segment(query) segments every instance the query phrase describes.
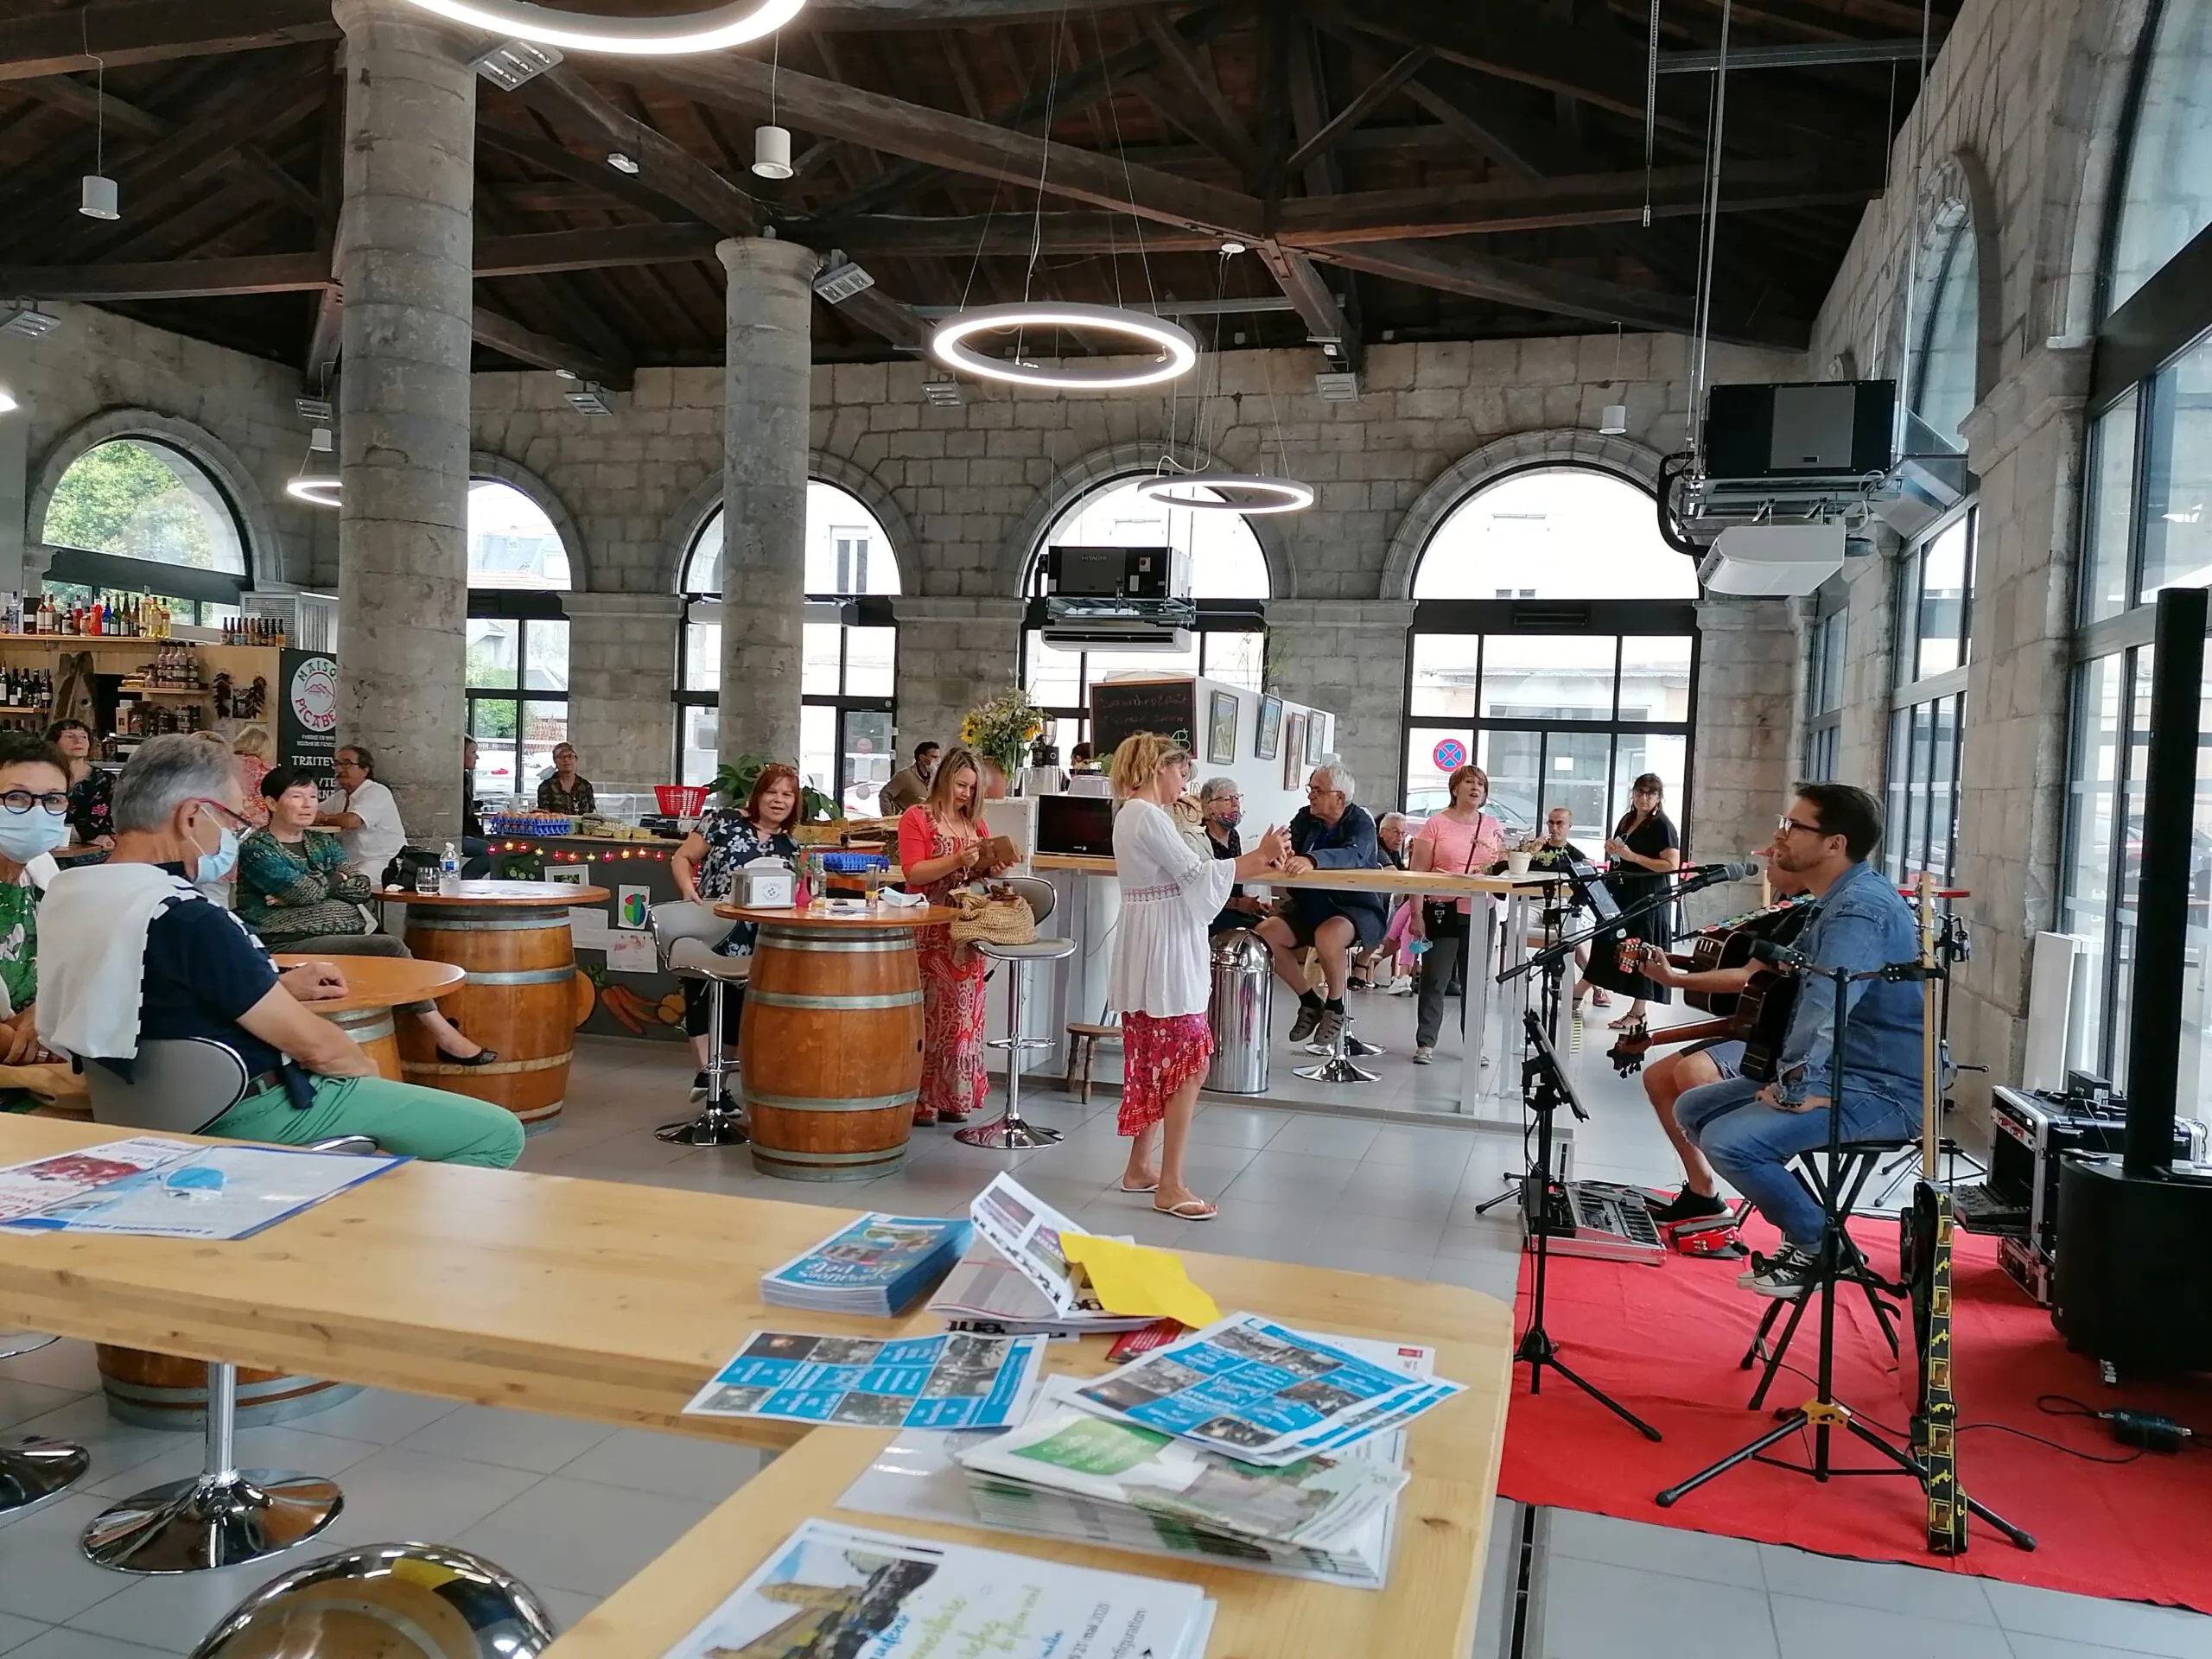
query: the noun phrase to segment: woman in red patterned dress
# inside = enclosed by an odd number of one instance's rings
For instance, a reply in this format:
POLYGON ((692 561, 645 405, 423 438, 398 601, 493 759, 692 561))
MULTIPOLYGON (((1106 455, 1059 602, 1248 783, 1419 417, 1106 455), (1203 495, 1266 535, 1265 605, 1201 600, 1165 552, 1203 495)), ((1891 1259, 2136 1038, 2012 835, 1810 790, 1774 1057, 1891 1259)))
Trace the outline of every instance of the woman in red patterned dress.
MULTIPOLYGON (((952 943, 948 926, 919 929, 917 942, 924 996, 925 1029, 921 1090, 913 1120, 918 1126, 963 1122, 982 1106, 988 1087, 982 1056, 986 1033, 985 959, 969 946, 952 943)), ((906 887, 925 894, 932 904, 948 904, 951 892, 992 871, 982 850, 990 833, 981 814, 982 772, 974 753, 957 747, 938 766, 926 801, 907 809, 899 822, 899 858, 906 887)))

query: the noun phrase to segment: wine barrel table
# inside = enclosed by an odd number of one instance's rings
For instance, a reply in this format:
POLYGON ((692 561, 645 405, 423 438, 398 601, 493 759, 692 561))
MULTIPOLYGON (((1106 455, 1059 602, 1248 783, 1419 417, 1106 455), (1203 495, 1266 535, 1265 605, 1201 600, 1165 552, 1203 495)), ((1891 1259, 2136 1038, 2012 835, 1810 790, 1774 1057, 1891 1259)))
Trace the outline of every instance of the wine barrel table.
POLYGON ((272 958, 281 969, 320 961, 331 961, 346 976, 346 995, 304 1005, 345 1032, 371 1057, 380 1076, 393 1081, 404 1081, 393 1010, 400 1004, 422 1001, 441 1001, 459 992, 467 977, 465 970, 451 963, 405 958, 277 953, 272 958))
POLYGON ((576 1021, 573 983, 575 970, 568 909, 607 900, 608 889, 550 881, 467 880, 434 895, 390 887, 378 896, 405 906, 405 942, 418 961, 448 963, 464 969, 467 982, 442 1010, 473 1039, 499 1053, 499 1060, 479 1067, 443 1060, 430 1037, 413 1021, 397 1033, 403 1080, 468 1096, 508 1109, 527 1125, 548 1124, 563 1109, 576 1021))
POLYGON ((803 911, 719 905, 716 915, 760 925, 741 1027, 741 1088, 755 1167, 765 1174, 800 1181, 866 1180, 895 1172, 902 1163, 922 1078, 923 994, 914 943, 917 929, 950 923, 956 912, 941 906, 838 913, 819 907, 803 911))

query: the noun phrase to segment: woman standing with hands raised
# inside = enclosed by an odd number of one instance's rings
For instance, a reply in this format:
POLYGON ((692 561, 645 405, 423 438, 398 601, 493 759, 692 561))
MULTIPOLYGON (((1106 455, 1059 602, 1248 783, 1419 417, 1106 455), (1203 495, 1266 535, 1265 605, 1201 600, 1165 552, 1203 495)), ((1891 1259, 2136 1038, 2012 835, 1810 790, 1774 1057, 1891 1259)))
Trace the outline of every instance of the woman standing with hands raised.
MULTIPOLYGON (((952 942, 949 926, 918 929, 916 942, 923 987, 925 1027, 922 1084, 913 1122, 919 1126, 963 1122, 982 1106, 988 1086, 983 1061, 986 961, 967 944, 952 942)), ((899 825, 899 861, 906 889, 924 893, 932 904, 947 904, 953 891, 995 871, 983 849, 991 835, 981 812, 982 773, 972 750, 956 747, 936 768, 926 800, 905 810, 899 825)))
POLYGON ((1213 1044, 1207 1016, 1210 990, 1208 924, 1226 902, 1235 883, 1281 867, 1291 855, 1287 836, 1271 826, 1249 852, 1223 859, 1193 849, 1170 812, 1188 789, 1192 757, 1162 736, 1143 732, 1122 741, 1111 759, 1109 780, 1121 805, 1114 820, 1113 844, 1121 902, 1110 983, 1110 1001, 1122 1015, 1125 1076, 1117 1128, 1133 1142, 1121 1185, 1126 1192, 1153 1192, 1154 1210, 1184 1219, 1207 1220, 1218 1211, 1184 1185, 1183 1148, 1213 1044), (1155 1128, 1161 1130, 1159 1161, 1151 1159, 1155 1128))

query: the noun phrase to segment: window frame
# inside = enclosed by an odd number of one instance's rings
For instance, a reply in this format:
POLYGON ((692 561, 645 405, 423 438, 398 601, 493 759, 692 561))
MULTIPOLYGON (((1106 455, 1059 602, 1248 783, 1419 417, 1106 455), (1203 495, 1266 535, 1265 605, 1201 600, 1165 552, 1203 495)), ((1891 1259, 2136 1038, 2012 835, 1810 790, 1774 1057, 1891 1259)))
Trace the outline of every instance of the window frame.
POLYGON ((137 592, 208 606, 236 607, 256 584, 257 554, 250 528, 236 497, 215 467, 178 438, 156 432, 129 430, 111 433, 87 445, 60 470, 43 511, 50 516, 53 499, 71 470, 97 451, 118 443, 133 443, 180 455, 203 478, 226 511, 240 553, 243 572, 208 570, 168 561, 143 559, 46 540, 43 515, 34 543, 48 554, 42 582, 57 586, 137 592))
MULTIPOLYGON (((1190 626, 1198 651, 1198 664, 1195 671, 1199 677, 1221 677, 1209 672, 1209 656, 1211 637, 1224 634, 1257 635, 1261 640, 1262 664, 1261 686, 1243 688, 1258 692, 1267 689, 1268 634, 1262 601, 1253 600, 1214 600, 1196 601, 1197 615, 1190 626)), ((1078 705, 1038 703, 1041 710, 1055 722, 1053 738, 1064 754, 1073 744, 1089 741, 1089 695, 1096 683, 1090 674, 1091 651, 1077 652, 1078 705)), ((1031 654, 1039 634, 1050 624, 1045 600, 1033 596, 1027 601, 1018 649, 1017 683, 1030 690, 1031 654)), ((1100 647, 1097 654, 1112 655, 1110 648, 1100 647)))
POLYGON ((1979 496, 1971 498, 1923 531, 1897 559, 1892 581, 1893 685, 1885 744, 1884 803, 1886 828, 1881 854, 1886 870, 1901 883, 1924 868, 1946 887, 1955 880, 1957 862, 1960 791, 1979 569, 1979 496), (1955 662, 1924 675, 1917 672, 1927 599, 1927 556, 1940 540, 1962 525, 1966 548, 1955 662), (1940 868, 1928 862, 1937 843, 1933 818, 1939 773, 1948 813, 1940 868), (1948 739, 1937 721, 1948 715, 1948 739), (1916 819, 1916 800, 1927 807, 1916 819))
POLYGON ((1841 718, 1846 698, 1844 675, 1848 661, 1849 593, 1840 579, 1833 579, 1816 591, 1815 611, 1808 631, 1803 742, 1802 759, 1802 776, 1815 782, 1833 779, 1840 756, 1841 718))

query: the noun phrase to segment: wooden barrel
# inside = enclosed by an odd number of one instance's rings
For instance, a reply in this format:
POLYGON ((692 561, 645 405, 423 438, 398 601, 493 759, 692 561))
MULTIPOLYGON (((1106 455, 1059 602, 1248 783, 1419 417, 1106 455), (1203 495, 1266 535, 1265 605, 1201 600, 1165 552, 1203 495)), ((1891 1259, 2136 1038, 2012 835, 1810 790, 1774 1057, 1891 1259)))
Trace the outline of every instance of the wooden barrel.
POLYGON ((322 1016, 344 1032, 372 1058, 380 1077, 395 1081, 404 1080, 394 1016, 390 1008, 361 1008, 322 1016))
POLYGON ((403 1080, 476 1097, 505 1108, 528 1124, 556 1118, 564 1106, 573 1047, 575 963, 569 918, 565 909, 491 903, 408 906, 405 940, 416 957, 459 965, 468 976, 462 990, 440 1000, 441 1011, 474 1040, 499 1052, 499 1060, 484 1066, 460 1065, 441 1058, 431 1037, 416 1021, 404 1020, 399 1036, 403 1080))
MULTIPOLYGON (((204 1362, 103 1344, 97 1345, 97 1363, 111 1415, 135 1426, 185 1432, 205 1428, 207 1366, 204 1362)), ((359 1393, 356 1385, 242 1367, 238 1370, 236 1421, 243 1427, 281 1421, 327 1409, 359 1393)))
POLYGON ((924 1019, 919 970, 911 928, 841 927, 834 931, 761 925, 741 1020, 741 1085, 755 1166, 764 1173, 804 1181, 862 1180, 894 1172, 902 1162, 920 1086, 924 1019))

